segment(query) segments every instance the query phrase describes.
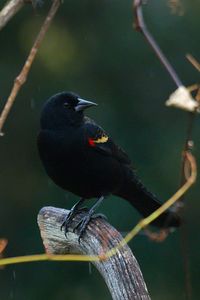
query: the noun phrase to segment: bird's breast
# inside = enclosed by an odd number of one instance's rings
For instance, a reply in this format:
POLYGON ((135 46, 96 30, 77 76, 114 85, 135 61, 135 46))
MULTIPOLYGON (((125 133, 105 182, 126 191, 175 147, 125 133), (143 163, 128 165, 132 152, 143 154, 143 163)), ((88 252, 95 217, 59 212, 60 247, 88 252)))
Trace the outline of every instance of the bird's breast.
POLYGON ((100 153, 88 146, 83 136, 78 136, 75 131, 72 135, 60 133, 44 132, 40 132, 38 139, 38 147, 41 159, 48 174, 53 181, 59 186, 66 190, 85 198, 98 197, 104 194, 114 193, 119 187, 123 179, 123 169, 120 163, 113 158, 100 153))

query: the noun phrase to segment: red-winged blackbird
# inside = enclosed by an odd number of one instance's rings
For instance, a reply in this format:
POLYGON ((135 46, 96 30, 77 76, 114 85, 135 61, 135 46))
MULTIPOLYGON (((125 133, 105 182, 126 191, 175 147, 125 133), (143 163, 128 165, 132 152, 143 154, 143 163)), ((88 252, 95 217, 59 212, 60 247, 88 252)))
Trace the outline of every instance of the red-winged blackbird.
MULTIPOLYGON (((127 200, 137 209, 139 213, 146 217, 161 206, 161 204, 154 195, 147 190, 137 177, 131 166, 131 162, 126 153, 118 146, 114 142, 110 136, 98 125, 91 119, 82 114, 86 108, 96 105, 95 103, 81 99, 78 95, 70 92, 61 92, 51 97, 44 105, 41 116, 41 129, 38 138, 38 143, 39 153, 47 173, 52 180, 60 187, 81 197, 81 199, 71 210, 64 223, 65 231, 75 215, 81 208, 81 206, 85 199, 96 197, 97 200, 95 204, 82 219, 78 226, 80 231, 80 237, 93 214, 106 195, 113 194, 121 197, 127 200)), ((172 227, 176 227, 180 225, 180 217, 169 209, 154 221, 153 225, 166 228, 172 227)))

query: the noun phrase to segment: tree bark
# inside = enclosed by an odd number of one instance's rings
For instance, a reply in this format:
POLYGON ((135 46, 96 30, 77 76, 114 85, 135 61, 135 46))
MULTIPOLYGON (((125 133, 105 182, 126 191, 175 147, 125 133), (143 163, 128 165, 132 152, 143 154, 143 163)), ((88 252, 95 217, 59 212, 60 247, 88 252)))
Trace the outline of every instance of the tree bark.
MULTIPOLYGON (((114 228, 105 220, 99 217, 91 220, 83 237, 79 244, 77 231, 73 232, 74 227, 84 214, 84 212, 79 213, 74 219, 65 238, 64 231, 60 230, 63 220, 70 211, 52 207, 43 207, 38 215, 38 223, 45 248, 47 253, 52 254, 75 254, 75 253, 87 255, 102 255, 118 244, 122 237, 118 231, 114 228)), ((116 254, 108 259, 99 261, 92 262, 102 275, 110 291, 113 300, 151 300, 139 266, 128 245, 126 245, 119 249, 116 254)))

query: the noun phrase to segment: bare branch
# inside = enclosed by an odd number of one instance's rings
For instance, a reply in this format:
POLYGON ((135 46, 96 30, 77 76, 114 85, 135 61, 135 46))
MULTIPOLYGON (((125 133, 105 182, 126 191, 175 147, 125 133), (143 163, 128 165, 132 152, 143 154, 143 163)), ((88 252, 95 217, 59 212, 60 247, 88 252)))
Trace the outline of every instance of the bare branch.
POLYGON ((134 25, 136 29, 137 30, 142 33, 149 44, 155 53, 162 64, 168 72, 170 76, 175 83, 177 87, 182 86, 184 85, 182 83, 176 72, 158 45, 153 37, 148 30, 144 21, 142 9, 143 0, 133 0, 133 6, 135 18, 135 23, 134 25))
POLYGON ((0 12, 0 30, 4 27, 13 16, 24 6, 25 2, 24 0, 10 0, 3 8, 0 12))
MULTIPOLYGON (((98 255, 103 257, 103 253, 107 252, 118 244, 122 239, 120 233, 103 219, 102 218, 98 218, 91 221, 80 243, 78 241, 78 236, 76 232, 74 233, 71 227, 66 237, 60 229, 63 220, 69 211, 62 209, 51 207, 45 207, 40 212, 38 216, 38 223, 40 228, 41 234, 46 251, 49 254, 64 254, 77 253, 87 255, 98 255)), ((114 300, 150 300, 150 298, 141 272, 139 266, 128 245, 127 244, 118 250, 116 254, 104 260, 94 261, 92 262, 102 275, 107 285, 114 300)), ((74 223, 72 227, 80 220, 81 214, 80 214, 75 217, 74 223)))
POLYGON ((0 135, 3 135, 2 130, 4 124, 6 120, 12 106, 18 93, 21 88, 21 86, 25 83, 31 67, 39 48, 52 21, 60 5, 60 0, 54 0, 52 5, 46 18, 35 41, 27 59, 19 75, 15 79, 13 87, 2 112, 0 118, 0 135))
POLYGON ((192 55, 188 53, 187 55, 186 53, 186 57, 193 66, 200 72, 200 64, 192 55))

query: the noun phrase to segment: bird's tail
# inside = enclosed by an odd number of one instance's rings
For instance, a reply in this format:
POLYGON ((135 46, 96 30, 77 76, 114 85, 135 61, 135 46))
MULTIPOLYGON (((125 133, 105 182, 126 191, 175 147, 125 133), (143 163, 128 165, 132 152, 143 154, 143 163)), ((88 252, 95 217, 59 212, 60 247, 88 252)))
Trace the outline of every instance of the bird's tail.
MULTIPOLYGON (((152 213, 162 205, 159 201, 155 195, 148 191, 138 178, 134 175, 134 177, 125 184, 117 193, 117 195, 129 201, 130 204, 135 207, 140 214, 144 217, 146 217, 152 213)), ((176 213, 169 209, 161 215, 150 224, 163 228, 177 227, 180 226, 181 221, 180 216, 176 213)))

